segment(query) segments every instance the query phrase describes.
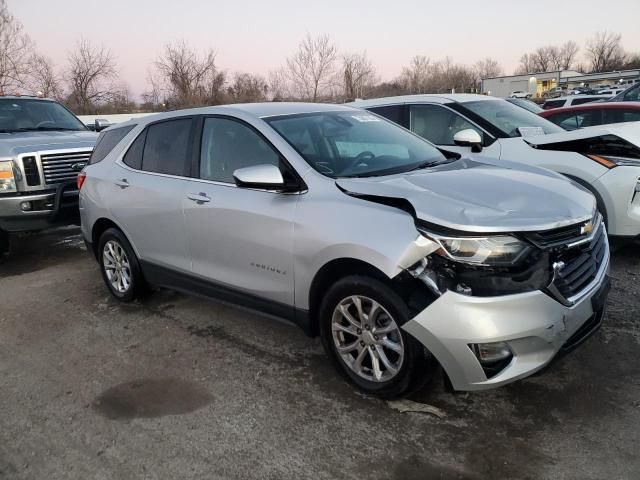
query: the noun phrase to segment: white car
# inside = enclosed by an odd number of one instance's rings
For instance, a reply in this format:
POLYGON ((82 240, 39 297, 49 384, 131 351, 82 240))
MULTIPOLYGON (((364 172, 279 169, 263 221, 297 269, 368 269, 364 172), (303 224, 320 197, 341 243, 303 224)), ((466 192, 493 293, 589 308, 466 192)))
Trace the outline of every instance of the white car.
POLYGON ((509 97, 512 98, 524 98, 526 99, 531 97, 532 95, 531 93, 523 91, 521 91, 517 90, 519 91, 514 91, 509 94, 509 97))
POLYGON ((602 101, 610 99, 611 95, 589 95, 585 94, 583 95, 571 95, 559 97, 548 100, 545 101, 542 107, 544 110, 574 106, 601 100, 602 101))
POLYGON ((541 117, 495 97, 466 94, 404 96, 358 101, 353 104, 397 122, 445 150, 466 154, 470 151, 494 158, 507 159, 550 169, 562 174, 591 191, 597 199, 598 208, 603 215, 610 235, 617 237, 636 237, 640 235, 640 122, 589 128, 568 132, 541 117))

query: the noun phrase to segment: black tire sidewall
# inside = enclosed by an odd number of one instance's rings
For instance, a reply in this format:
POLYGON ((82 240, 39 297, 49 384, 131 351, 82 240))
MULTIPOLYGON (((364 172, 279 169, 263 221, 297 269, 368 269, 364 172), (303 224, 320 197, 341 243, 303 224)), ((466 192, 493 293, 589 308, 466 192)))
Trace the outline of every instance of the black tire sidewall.
POLYGON ((130 302, 134 300, 140 292, 144 282, 138 260, 130 244, 124 235, 119 229, 111 228, 105 231, 100 237, 98 245, 98 260, 102 276, 105 283, 112 295, 120 301, 125 302, 130 302), (130 263, 131 279, 131 283, 129 289, 123 293, 114 290, 107 277, 103 262, 103 253, 104 247, 108 241, 115 241, 121 245, 125 252, 130 263))
POLYGON ((324 349, 338 370, 357 387, 364 392, 385 398, 392 398, 400 396, 421 387, 429 379, 432 372, 432 357, 422 344, 401 328, 400 329, 405 350, 403 364, 398 374, 389 381, 382 383, 369 381, 359 376, 346 365, 336 350, 332 337, 331 326, 333 312, 337 304, 345 298, 352 295, 363 295, 376 301, 388 311, 396 323, 400 327, 410 320, 408 307, 401 297, 382 281, 365 276, 349 276, 338 281, 327 292, 321 304, 319 312, 319 323, 321 337, 324 349))

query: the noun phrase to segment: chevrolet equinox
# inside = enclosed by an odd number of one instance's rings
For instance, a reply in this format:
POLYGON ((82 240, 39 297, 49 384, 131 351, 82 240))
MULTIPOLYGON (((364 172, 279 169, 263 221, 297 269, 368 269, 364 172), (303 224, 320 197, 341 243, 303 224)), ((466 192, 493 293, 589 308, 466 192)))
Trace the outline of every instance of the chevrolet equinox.
POLYGON ((374 114, 345 106, 292 103, 266 103, 203 108, 165 113, 120 124, 103 131, 88 165, 78 177, 83 236, 99 263, 106 286, 117 299, 127 302, 141 295, 149 284, 213 297, 287 319, 301 326, 309 335, 318 335, 336 367, 359 389, 384 397, 400 396, 418 387, 441 366, 454 390, 475 390, 495 387, 529 375, 588 337, 602 322, 608 286, 609 249, 604 225, 591 193, 551 171, 508 162, 441 151, 422 138, 374 114))

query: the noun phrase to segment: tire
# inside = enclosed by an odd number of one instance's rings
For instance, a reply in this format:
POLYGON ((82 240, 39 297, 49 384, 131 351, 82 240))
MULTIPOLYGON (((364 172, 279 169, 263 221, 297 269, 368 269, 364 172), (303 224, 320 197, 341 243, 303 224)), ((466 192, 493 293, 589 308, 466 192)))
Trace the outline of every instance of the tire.
POLYGON ((385 283, 367 276, 349 276, 338 281, 327 292, 320 306, 319 317, 321 339, 325 350, 338 370, 354 385, 363 392, 385 398, 391 398, 403 396, 422 387, 436 373, 437 363, 424 346, 400 327, 409 320, 409 311, 405 302, 385 283), (362 311, 370 313, 375 309, 375 318, 358 317, 358 300, 362 311), (377 357, 378 369, 374 368, 373 356, 377 357), (387 363, 382 359, 381 349, 387 363), (338 352, 339 347, 344 349, 342 353, 338 352), (351 320, 344 314, 345 309, 351 320), (376 309, 372 301, 379 305, 376 309))
POLYGON ((115 228, 109 228, 100 236, 98 244, 98 260, 104 282, 113 296, 121 302, 130 302, 146 293, 147 287, 137 258, 129 242, 121 231, 115 228))

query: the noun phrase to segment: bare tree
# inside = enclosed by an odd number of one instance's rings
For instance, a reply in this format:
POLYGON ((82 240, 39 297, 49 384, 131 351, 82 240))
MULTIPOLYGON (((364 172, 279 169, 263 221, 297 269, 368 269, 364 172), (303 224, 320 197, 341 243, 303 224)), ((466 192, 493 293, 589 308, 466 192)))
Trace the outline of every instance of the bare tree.
POLYGON ((26 85, 33 94, 40 95, 49 98, 62 99, 62 81, 60 77, 56 72, 53 64, 50 59, 40 54, 34 53, 29 60, 29 74, 25 82, 26 85))
POLYGON ((504 75, 504 71, 500 64, 495 60, 488 57, 483 60, 478 61, 474 64, 474 68, 478 81, 484 79, 496 77, 504 75))
POLYGON ((248 73, 235 73, 232 83, 228 86, 227 90, 231 101, 240 103, 253 102, 261 102, 266 100, 269 87, 267 81, 261 76, 248 73))
POLYGON ((215 62, 215 52, 210 49, 200 55, 185 42, 181 41, 175 44, 169 44, 165 46, 164 54, 155 61, 156 74, 152 73, 149 75, 159 83, 154 86, 155 91, 164 90, 168 100, 173 107, 181 107, 220 103, 222 99, 225 80, 225 74, 217 69, 215 62))
POLYGON ((347 99, 353 99, 365 97, 377 80, 375 68, 365 52, 361 53, 351 53, 342 55, 342 66, 344 81, 344 97, 347 99))
POLYGON ((271 101, 279 101, 294 100, 295 98, 292 92, 291 83, 289 79, 289 74, 286 68, 282 67, 275 70, 270 71, 268 77, 268 90, 271 101))
POLYGON ((309 33, 300 44, 297 53, 286 60, 288 76, 299 97, 316 102, 332 85, 335 81, 335 67, 338 51, 328 35, 320 35, 313 38, 309 33))
POLYGON ((586 57, 590 64, 591 72, 603 72, 621 68, 625 65, 626 55, 621 46, 621 35, 608 32, 598 32, 587 42, 586 51, 586 57))
POLYGON ((66 76, 70 92, 69 101, 76 108, 78 113, 92 113, 101 105, 111 100, 118 90, 115 84, 118 77, 115 61, 110 51, 103 46, 98 47, 94 46, 87 40, 82 37, 78 42, 75 50, 69 54, 66 76))
POLYGON ((23 83, 26 76, 29 70, 29 61, 33 48, 32 43, 28 35, 24 33, 22 24, 17 20, 13 16, 9 11, 5 0, 0 0, 0 91, 6 91, 19 88, 23 83))
POLYGON ((572 41, 566 41, 560 49, 560 69, 565 70, 569 70, 575 67, 576 58, 578 53, 580 49, 576 42, 572 41))
POLYGON ((412 58, 409 66, 403 67, 402 72, 400 77, 401 81, 408 93, 412 93, 416 94, 423 93, 427 93, 429 77, 429 72, 431 65, 430 58, 419 55, 412 58))

